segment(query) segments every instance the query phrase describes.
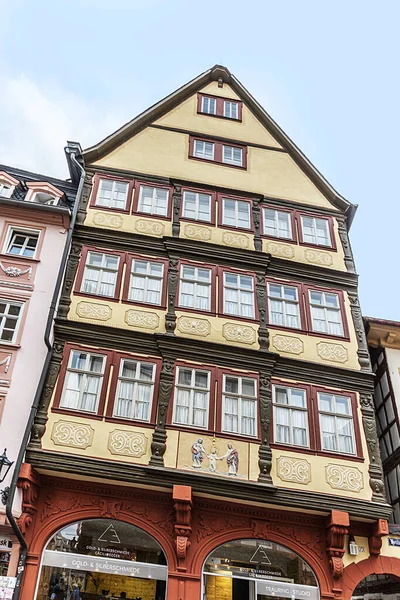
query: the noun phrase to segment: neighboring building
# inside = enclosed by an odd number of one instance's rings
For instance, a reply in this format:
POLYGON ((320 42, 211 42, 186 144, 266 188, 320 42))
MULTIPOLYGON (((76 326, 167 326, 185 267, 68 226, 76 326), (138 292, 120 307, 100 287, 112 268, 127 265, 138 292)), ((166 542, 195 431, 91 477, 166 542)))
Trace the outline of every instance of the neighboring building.
MULTIPOLYGON (((0 164, 0 436, 1 454, 6 447, 8 458, 15 463, 47 352, 44 336, 51 303, 70 224, 71 211, 74 205, 78 184, 40 175, 0 164)), ((0 575, 15 576, 19 552, 19 545, 6 518, 4 504, 0 504, 0 575)), ((17 495, 12 512, 18 517, 21 512, 21 497, 17 495)), ((9 486, 13 471, 13 465, 0 488, 4 489, 9 486)))
POLYGON ((357 280, 347 232, 356 208, 338 194, 228 70, 218 65, 193 80, 84 153, 86 177, 56 322, 53 357, 19 481, 24 491, 23 507, 32 520, 26 530, 28 553, 22 590, 23 600, 69 597, 74 584, 80 586, 86 600, 104 597, 181 600, 258 600, 268 598, 349 599, 358 581, 371 573, 400 571, 399 561, 385 536, 391 509, 386 503, 373 408, 373 379, 357 293, 357 280))
POLYGON ((373 370, 375 374, 375 387, 374 398, 378 435, 385 479, 387 498, 393 508, 391 522, 400 525, 400 424, 399 420, 400 400, 400 322, 371 318, 365 318, 368 342, 373 370))

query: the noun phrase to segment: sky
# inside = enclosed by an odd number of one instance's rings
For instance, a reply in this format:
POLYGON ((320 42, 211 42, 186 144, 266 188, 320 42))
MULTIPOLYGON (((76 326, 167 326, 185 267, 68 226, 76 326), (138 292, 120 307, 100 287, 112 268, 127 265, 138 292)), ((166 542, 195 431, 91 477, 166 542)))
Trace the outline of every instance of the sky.
POLYGON ((62 178, 68 177, 63 149, 67 140, 79 141, 84 148, 99 141, 143 110, 215 64, 224 64, 241 81, 335 188, 341 194, 359 207, 351 231, 351 240, 360 279, 360 297, 364 315, 400 321, 399 232, 400 93, 399 78, 400 39, 398 32, 400 4, 397 0, 336 0, 331 2, 318 0, 231 0, 196 3, 186 0, 0 0, 1 21, 0 54, 0 162, 62 178))

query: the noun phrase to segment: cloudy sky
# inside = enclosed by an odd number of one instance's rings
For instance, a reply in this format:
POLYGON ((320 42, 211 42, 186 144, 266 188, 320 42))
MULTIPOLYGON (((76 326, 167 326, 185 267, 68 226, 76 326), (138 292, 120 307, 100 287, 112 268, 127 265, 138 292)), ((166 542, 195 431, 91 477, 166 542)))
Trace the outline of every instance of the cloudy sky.
POLYGON ((332 2, 317 0, 288 0, 206 1, 199 4, 185 0, 0 0, 1 20, 0 55, 0 162, 61 177, 67 176, 62 148, 67 140, 79 141, 84 148, 95 143, 153 103, 216 63, 225 65, 236 75, 340 193, 360 207, 351 231, 359 278, 363 314, 400 321, 399 284, 400 227, 399 195, 399 55, 400 45, 398 31, 400 5, 397 0, 336 0, 332 2))

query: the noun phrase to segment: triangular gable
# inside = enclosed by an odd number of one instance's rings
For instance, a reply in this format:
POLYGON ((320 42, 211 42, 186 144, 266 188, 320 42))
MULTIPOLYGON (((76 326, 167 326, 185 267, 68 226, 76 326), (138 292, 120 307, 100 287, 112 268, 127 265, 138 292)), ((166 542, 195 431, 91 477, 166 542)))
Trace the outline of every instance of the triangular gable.
POLYGON ((239 81, 226 67, 216 65, 177 90, 142 113, 100 142, 84 151, 83 155, 87 164, 97 161, 144 129, 148 125, 162 118, 191 96, 216 81, 220 81, 229 84, 231 89, 251 111, 255 117, 266 129, 275 141, 279 145, 288 153, 297 165, 334 207, 347 214, 349 225, 354 215, 357 206, 350 203, 336 191, 293 142, 239 81))

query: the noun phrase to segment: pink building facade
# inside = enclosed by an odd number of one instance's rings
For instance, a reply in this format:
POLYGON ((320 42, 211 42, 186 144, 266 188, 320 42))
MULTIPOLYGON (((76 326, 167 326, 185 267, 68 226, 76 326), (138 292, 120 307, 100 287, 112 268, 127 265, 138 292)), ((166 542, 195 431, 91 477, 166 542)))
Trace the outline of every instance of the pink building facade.
MULTIPOLYGON (((32 403, 39 381, 47 352, 44 335, 63 253, 67 242, 77 187, 73 182, 55 179, 0 165, 0 439, 1 453, 5 447, 10 461, 16 461, 32 403)), ((0 503, 0 576, 15 576, 19 553, 19 545, 6 516, 5 505, 0 503)), ((21 497, 18 489, 12 508, 13 516, 18 517, 21 511, 21 497)), ((3 491, 9 486, 13 473, 14 463, 0 486, 3 491)))

